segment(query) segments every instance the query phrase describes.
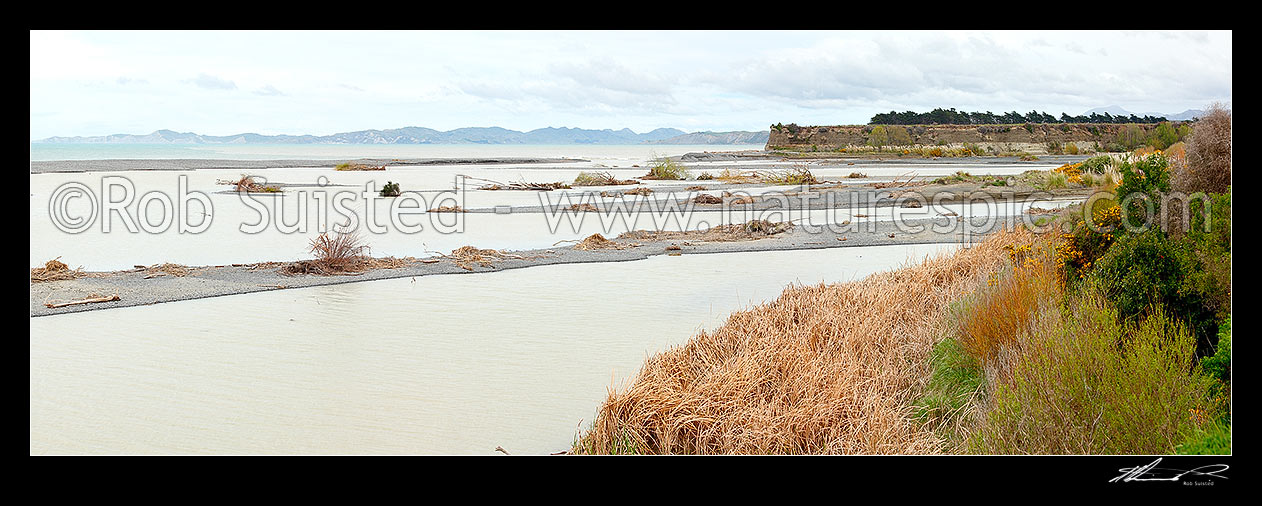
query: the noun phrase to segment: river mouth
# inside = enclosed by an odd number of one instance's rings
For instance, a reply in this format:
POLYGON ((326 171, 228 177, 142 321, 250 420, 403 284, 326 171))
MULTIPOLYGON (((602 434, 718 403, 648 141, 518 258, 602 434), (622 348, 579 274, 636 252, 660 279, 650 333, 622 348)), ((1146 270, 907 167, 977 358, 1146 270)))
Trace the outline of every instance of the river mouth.
POLYGON ((31 319, 30 343, 30 450, 31 454, 489 454, 499 446, 515 454, 543 454, 567 449, 580 425, 590 422, 607 389, 630 379, 646 357, 683 342, 699 330, 719 327, 731 312, 776 298, 787 284, 849 281, 958 248, 950 243, 652 257, 638 262, 553 265, 491 273, 383 280, 195 300, 31 319))

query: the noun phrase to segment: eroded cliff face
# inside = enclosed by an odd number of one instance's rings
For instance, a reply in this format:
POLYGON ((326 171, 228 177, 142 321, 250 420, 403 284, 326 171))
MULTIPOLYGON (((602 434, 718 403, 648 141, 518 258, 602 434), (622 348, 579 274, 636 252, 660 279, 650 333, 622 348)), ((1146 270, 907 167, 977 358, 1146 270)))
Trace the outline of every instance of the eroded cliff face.
MULTIPOLYGON (((1147 138, 1158 125, 1152 124, 1017 124, 1013 125, 882 125, 814 126, 779 125, 771 127, 766 150, 785 149, 799 151, 832 151, 845 147, 869 145, 874 128, 885 128, 888 145, 947 145, 969 143, 990 146, 1007 144, 1022 145, 1044 145, 1050 142, 1089 144, 1098 142, 1102 147, 1115 142, 1131 127, 1138 129, 1137 134, 1147 138)), ((1177 128, 1181 122, 1171 122, 1177 128)))

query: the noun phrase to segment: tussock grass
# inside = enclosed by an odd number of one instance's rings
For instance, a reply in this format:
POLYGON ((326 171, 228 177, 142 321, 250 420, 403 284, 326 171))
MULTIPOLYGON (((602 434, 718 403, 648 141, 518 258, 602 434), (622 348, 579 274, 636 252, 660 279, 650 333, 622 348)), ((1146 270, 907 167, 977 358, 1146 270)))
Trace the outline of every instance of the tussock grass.
POLYGON ((792 185, 815 184, 821 183, 805 165, 799 165, 790 169, 778 170, 733 171, 729 169, 725 169, 714 178, 726 183, 741 184, 756 183, 778 185, 792 185))
POLYGON ((188 275, 192 272, 189 267, 179 264, 167 263, 156 264, 145 269, 145 278, 149 278, 163 276, 184 277, 188 275))
POLYGON ((586 251, 604 249, 614 249, 619 250, 637 246, 636 244, 626 243, 621 243, 607 239, 601 234, 597 233, 591 235, 574 245, 573 249, 586 251))
POLYGON ((631 383, 610 392, 590 429, 579 435, 574 447, 576 453, 795 454, 909 454, 939 451, 939 440, 912 419, 910 405, 925 389, 930 352, 948 302, 1006 262, 1006 245, 1028 241, 1029 232, 998 232, 974 248, 929 259, 923 263, 844 284, 790 287, 775 301, 734 313, 723 326, 649 358, 631 383))
POLYGON ((1049 172, 1045 177, 1043 181, 1043 188, 1048 189, 1060 189, 1067 188, 1069 180, 1065 174, 1056 172, 1049 172))
POLYGON ((589 172, 583 171, 578 174, 572 185, 575 186, 601 186, 624 185, 632 185, 640 183, 634 179, 622 180, 618 179, 608 172, 589 172))
POLYGON ((316 262, 334 271, 345 271, 363 256, 368 247, 362 244, 359 235, 353 232, 339 232, 333 235, 323 233, 311 240, 309 251, 316 256, 316 262))
POLYGON ((805 165, 799 165, 790 169, 779 171, 759 171, 760 182, 779 185, 792 185, 815 184, 820 182, 805 165))
POLYGON ((758 182, 758 177, 755 171, 734 171, 726 168, 716 176, 714 178, 723 182, 736 184, 743 183, 754 183, 758 182))
POLYGON ((329 276, 338 275, 352 275, 370 270, 383 269, 395 269, 407 267, 419 261, 411 256, 401 258, 389 257, 376 258, 368 255, 370 248, 362 243, 360 236, 354 232, 338 232, 333 234, 323 233, 310 241, 309 251, 316 257, 312 260, 303 260, 286 263, 267 262, 258 264, 252 264, 251 270, 279 265, 281 273, 287 275, 309 274, 329 276))
POLYGON ((699 194, 693 198, 692 202, 698 204, 722 204, 724 200, 720 197, 708 194, 699 194))
POLYGON ((358 265, 364 269, 397 269, 407 267, 415 264, 418 260, 414 257, 409 256, 401 258, 391 256, 382 258, 366 257, 362 257, 358 265))
POLYGON ((659 158, 650 166, 649 172, 640 179, 661 180, 682 180, 687 179, 688 175, 686 168, 677 162, 668 158, 659 158))
POLYGON ((72 270, 64 263, 59 261, 59 257, 46 262, 44 268, 30 268, 30 279, 32 283, 48 282, 52 281, 76 279, 82 275, 82 267, 72 270))

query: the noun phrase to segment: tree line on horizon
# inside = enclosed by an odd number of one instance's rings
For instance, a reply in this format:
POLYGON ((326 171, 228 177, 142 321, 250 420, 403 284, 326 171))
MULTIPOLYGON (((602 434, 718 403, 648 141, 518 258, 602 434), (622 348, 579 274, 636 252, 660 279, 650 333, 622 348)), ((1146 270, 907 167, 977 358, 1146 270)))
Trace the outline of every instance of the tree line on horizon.
POLYGON ((954 108, 947 109, 936 108, 929 112, 919 114, 913 111, 881 113, 874 115, 868 124, 875 125, 915 125, 938 124, 963 125, 1044 123, 1131 123, 1154 124, 1168 121, 1165 117, 1139 116, 1132 114, 1128 116, 1095 113, 1088 115, 1071 116, 1063 112, 1058 118, 1045 112, 1033 111, 1023 115, 1015 111, 998 114, 990 112, 970 112, 958 111, 954 108))

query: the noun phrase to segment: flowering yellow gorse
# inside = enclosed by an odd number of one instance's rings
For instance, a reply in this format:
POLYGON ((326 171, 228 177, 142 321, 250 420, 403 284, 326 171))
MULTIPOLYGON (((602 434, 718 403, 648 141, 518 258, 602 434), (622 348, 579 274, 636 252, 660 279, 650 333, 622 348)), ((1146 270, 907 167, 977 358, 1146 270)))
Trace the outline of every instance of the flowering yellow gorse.
POLYGON ((1082 169, 1083 163, 1081 162, 1071 164, 1066 164, 1052 170, 1052 172, 1060 173, 1065 175, 1068 182, 1081 185, 1082 183, 1082 169))

